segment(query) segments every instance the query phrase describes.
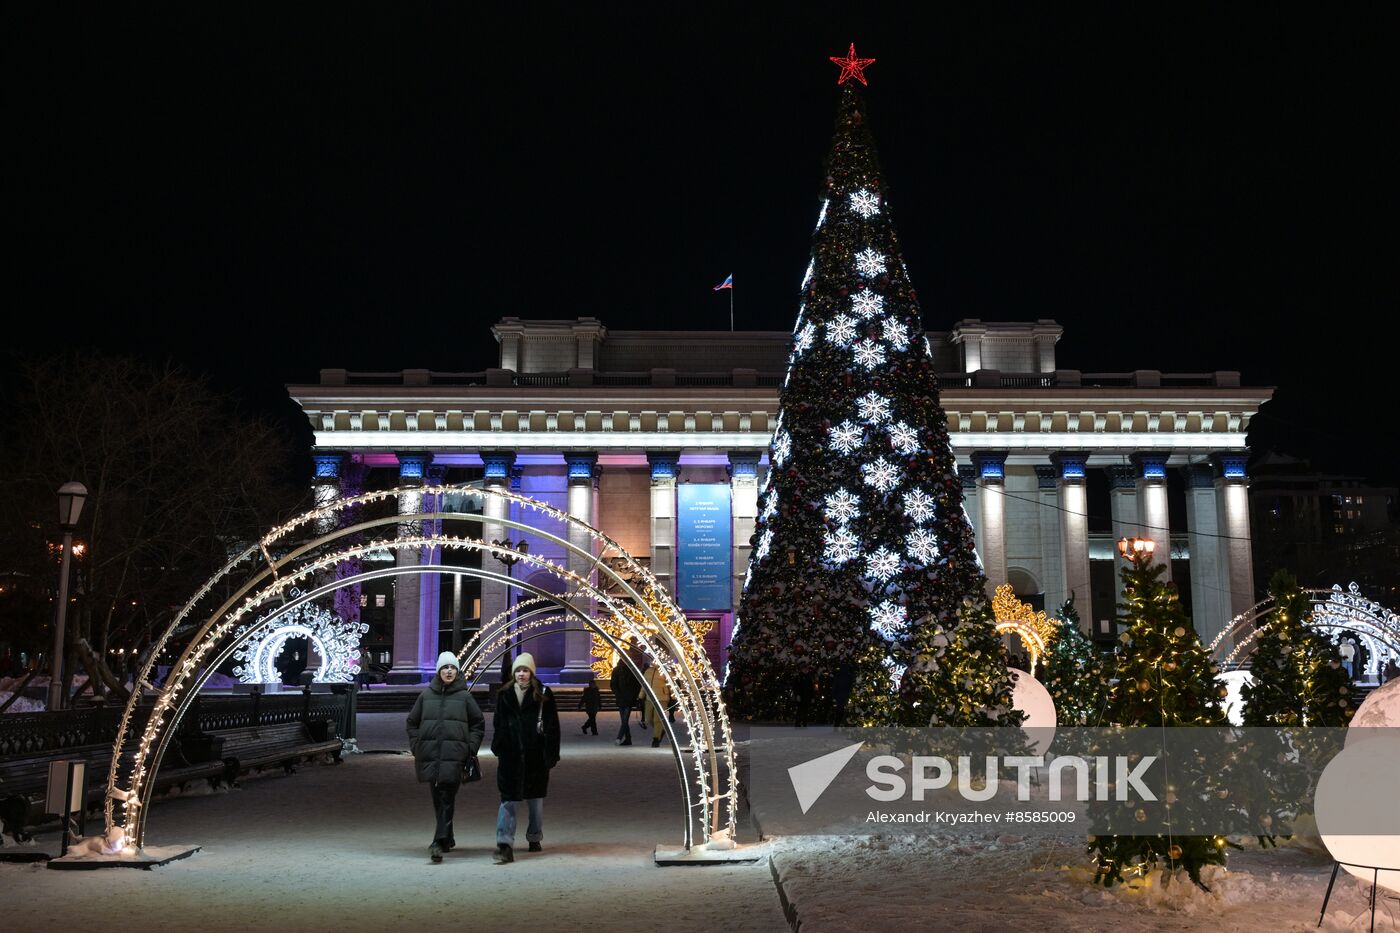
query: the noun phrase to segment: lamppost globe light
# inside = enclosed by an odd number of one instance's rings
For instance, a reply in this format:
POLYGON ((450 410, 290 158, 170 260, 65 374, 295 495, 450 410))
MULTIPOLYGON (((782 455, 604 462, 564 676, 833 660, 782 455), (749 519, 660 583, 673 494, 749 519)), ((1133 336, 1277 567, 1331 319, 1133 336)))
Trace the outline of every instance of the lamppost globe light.
POLYGON ((1146 561, 1150 559, 1155 549, 1155 541, 1150 538, 1131 536, 1120 539, 1117 544, 1120 554, 1126 559, 1132 562, 1146 561))
POLYGON ((83 483, 71 481, 64 484, 58 489, 59 519, 60 526, 65 529, 71 529, 76 526, 79 520, 88 491, 83 483))

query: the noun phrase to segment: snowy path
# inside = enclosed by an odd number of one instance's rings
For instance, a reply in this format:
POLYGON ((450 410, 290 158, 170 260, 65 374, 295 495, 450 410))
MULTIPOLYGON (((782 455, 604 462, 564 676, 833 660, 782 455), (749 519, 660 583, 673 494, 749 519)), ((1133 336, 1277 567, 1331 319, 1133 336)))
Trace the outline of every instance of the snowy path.
MULTIPOLYGON (((153 871, 118 869, 64 873, 30 865, 0 864, 0 929, 17 931, 128 930, 358 930, 467 928, 491 931, 513 928, 626 931, 656 929, 786 931, 768 864, 658 868, 650 860, 656 843, 679 844, 679 790, 671 752, 647 747, 647 733, 632 729, 641 746, 614 747, 606 727, 616 728, 617 714, 600 714, 601 737, 578 735, 582 714, 565 713, 563 760, 554 773, 545 812, 545 851, 537 856, 523 852, 523 823, 518 861, 509 867, 491 864, 495 815, 494 760, 483 754, 484 781, 462 788, 456 817, 458 848, 436 867, 426 858, 433 825, 428 791, 414 781, 411 757, 379 754, 348 756, 341 766, 305 766, 295 776, 267 775, 228 792, 157 802, 149 819, 149 845, 203 844, 200 855, 153 871)), ((358 739, 363 749, 406 748, 402 714, 362 715, 358 739)), ((51 832, 38 840, 50 852, 57 845, 51 832)))

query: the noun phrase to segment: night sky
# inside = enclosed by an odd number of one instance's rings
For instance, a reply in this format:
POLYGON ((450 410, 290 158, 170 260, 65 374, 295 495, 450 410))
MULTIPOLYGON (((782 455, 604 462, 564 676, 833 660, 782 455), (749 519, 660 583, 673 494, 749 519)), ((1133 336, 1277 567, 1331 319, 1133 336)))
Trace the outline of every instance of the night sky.
POLYGON ((65 341, 179 363, 210 376, 259 411, 295 418, 282 384, 316 379, 318 368, 480 370, 496 358, 488 326, 500 317, 598 317, 611 328, 727 329, 728 300, 710 289, 732 272, 739 328, 791 328, 835 114, 838 69, 827 61, 850 44, 874 59, 866 98, 907 260, 930 329, 961 320, 1056 320, 1065 326, 1059 365, 1089 371, 1241 369, 1247 384, 1279 386, 1251 440, 1311 457, 1318 465, 1400 484, 1391 446, 1389 376, 1397 285, 1396 82, 1392 23, 1348 7, 1309 17, 1272 5, 975 5, 909 14, 916 4, 737 4, 489 4, 356 6, 165 4, 7 13, 4 212, 11 233, 8 343, 24 353, 65 341))

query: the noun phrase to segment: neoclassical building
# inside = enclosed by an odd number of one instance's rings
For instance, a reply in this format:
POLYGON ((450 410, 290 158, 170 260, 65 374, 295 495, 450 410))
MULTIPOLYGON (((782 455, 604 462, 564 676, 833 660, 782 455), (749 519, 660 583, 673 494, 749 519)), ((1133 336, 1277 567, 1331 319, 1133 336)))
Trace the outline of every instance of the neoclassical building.
MULTIPOLYGON (((748 561, 757 498, 792 337, 787 332, 611 331, 598 319, 530 320, 506 317, 491 328, 499 347, 499 367, 476 373, 322 371, 319 384, 287 387, 314 427, 319 499, 373 487, 481 480, 542 499, 599 528, 648 566, 691 616, 713 620, 709 646, 722 664, 748 561)), ((1152 537, 1206 641, 1257 600, 1251 565, 1246 428, 1272 389, 1242 386, 1238 372, 1183 374, 1144 370, 1092 373, 1057 368, 1056 349, 1064 331, 1054 322, 1006 323, 963 320, 946 333, 928 332, 982 563, 991 584, 1010 583, 1021 598, 1052 611, 1073 593, 1085 627, 1109 639, 1117 594, 1117 538, 1132 534, 1152 537)), ((341 602, 371 623, 370 653, 391 666, 390 679, 410 683, 429 675, 438 651, 508 607, 507 587, 452 573, 450 563, 438 574, 398 576, 341 602)), ((545 678, 574 683, 591 677, 590 641, 583 633, 561 632, 532 646, 545 678)), ((480 555, 399 554, 395 561, 481 560, 480 555)), ((564 561, 543 539, 530 538, 531 554, 564 561)), ((530 582, 558 593, 557 580, 538 572, 530 582)), ((508 536, 488 523, 486 538, 508 536)))

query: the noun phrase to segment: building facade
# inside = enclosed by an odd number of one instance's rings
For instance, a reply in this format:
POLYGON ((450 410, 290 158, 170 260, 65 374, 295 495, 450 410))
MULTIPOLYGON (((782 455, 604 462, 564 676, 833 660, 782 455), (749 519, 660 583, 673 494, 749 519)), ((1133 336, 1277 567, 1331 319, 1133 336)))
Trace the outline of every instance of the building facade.
MULTIPOLYGON (((747 567, 758 497, 791 342, 787 332, 609 331, 599 319, 529 320, 507 317, 491 328, 499 347, 499 366, 479 373, 357 373, 325 368, 318 384, 287 387, 314 428, 319 500, 369 487, 478 480, 549 502, 601 530, 651 569, 691 616, 713 620, 712 652, 722 664, 747 567)), ((1239 373, 1180 374, 1143 370, 1096 374, 1056 368, 1056 350, 1063 329, 1053 321, 1002 323, 963 320, 947 333, 927 333, 979 550, 991 586, 1009 582, 1022 598, 1052 611, 1073 593, 1084 625, 1110 638, 1118 587, 1115 540, 1126 535, 1152 536, 1205 641, 1256 601, 1246 474, 1248 422, 1273 390, 1241 386, 1239 373)), ((429 675, 438 650, 508 608, 507 586, 455 576, 448 564, 440 574, 398 576, 390 592, 358 592, 343 602, 381 624, 376 660, 391 660, 390 679, 408 681, 429 675)), ((583 633, 561 632, 538 643, 541 673, 564 683, 591 677, 590 642, 583 633)), ((530 537, 531 554, 562 560, 545 538, 530 537)), ((538 572, 529 581, 557 593, 555 578, 538 572)), ((443 554, 400 554, 395 560, 443 561, 443 554)))

